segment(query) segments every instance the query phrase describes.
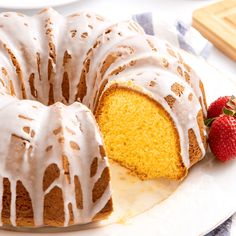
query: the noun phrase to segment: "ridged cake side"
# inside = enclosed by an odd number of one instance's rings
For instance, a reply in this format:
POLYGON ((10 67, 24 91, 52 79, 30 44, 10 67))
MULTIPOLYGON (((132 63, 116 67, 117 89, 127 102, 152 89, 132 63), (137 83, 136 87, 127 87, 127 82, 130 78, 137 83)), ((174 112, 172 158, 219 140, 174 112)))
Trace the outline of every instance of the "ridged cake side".
POLYGON ((3 100, 8 98, 8 104, 1 107, 0 117, 1 121, 0 128, 2 132, 0 145, 1 155, 1 163, 0 167, 1 175, 1 183, 3 187, 0 198, 2 202, 0 206, 2 224, 11 224, 14 226, 40 226, 44 225, 59 226, 65 226, 74 224, 91 222, 101 215, 105 217, 112 209, 111 203, 110 178, 107 161, 99 131, 91 113, 86 107, 79 103, 68 106, 58 103, 51 106, 47 107, 35 101, 19 101, 13 98, 0 97, 3 100))

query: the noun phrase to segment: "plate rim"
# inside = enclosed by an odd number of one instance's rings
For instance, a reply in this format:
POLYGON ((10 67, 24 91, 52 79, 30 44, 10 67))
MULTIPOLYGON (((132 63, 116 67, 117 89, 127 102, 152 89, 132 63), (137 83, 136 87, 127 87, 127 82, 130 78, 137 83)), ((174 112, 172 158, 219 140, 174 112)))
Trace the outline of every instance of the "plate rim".
POLYGON ((36 3, 38 4, 34 6, 32 5, 30 5, 30 3, 32 4, 31 0, 26 0, 26 2, 21 1, 20 5, 16 0, 14 0, 14 3, 11 3, 11 1, 7 3, 5 1, 1 0, 0 3, 0 8, 4 9, 4 11, 13 10, 35 10, 43 8, 52 7, 58 7, 67 5, 81 1, 82 0, 44 0, 42 3, 42 0, 36 3), (16 4, 18 3, 19 5, 16 4), (53 3, 54 2, 56 3, 53 3))

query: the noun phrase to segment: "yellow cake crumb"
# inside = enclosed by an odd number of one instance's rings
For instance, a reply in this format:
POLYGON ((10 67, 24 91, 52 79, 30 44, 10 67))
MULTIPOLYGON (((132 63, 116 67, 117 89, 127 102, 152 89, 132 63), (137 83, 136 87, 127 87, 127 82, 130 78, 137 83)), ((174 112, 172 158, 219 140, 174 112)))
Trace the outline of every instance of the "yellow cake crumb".
POLYGON ((117 162, 121 165, 129 169, 142 179, 151 179, 159 177, 166 177, 174 179, 180 179, 184 177, 187 171, 181 160, 179 141, 179 137, 173 122, 171 118, 168 114, 157 102, 145 95, 137 91, 123 87, 111 86, 102 97, 95 115, 103 136, 107 153, 109 158, 117 162))

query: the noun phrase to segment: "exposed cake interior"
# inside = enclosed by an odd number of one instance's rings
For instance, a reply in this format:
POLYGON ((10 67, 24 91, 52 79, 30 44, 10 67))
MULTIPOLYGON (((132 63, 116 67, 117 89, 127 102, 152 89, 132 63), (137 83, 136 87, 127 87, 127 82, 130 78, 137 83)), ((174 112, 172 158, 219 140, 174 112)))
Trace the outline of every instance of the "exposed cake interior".
POLYGON ((99 104, 96 114, 96 118, 102 133, 104 140, 108 157, 129 169, 143 179, 150 179, 160 177, 165 177, 179 179, 185 176, 186 170, 181 160, 178 134, 171 118, 165 110, 155 101, 137 91, 128 89, 124 87, 119 87, 113 86, 104 93, 99 104))

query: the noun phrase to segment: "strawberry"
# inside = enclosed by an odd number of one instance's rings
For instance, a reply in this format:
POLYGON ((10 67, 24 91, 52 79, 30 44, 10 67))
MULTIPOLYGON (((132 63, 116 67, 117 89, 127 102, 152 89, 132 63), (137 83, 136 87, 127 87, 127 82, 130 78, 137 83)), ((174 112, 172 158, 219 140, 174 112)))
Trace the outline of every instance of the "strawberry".
POLYGON ((227 115, 222 115, 224 116, 221 116, 215 120, 213 122, 210 129, 208 141, 212 152, 216 157, 218 159, 222 161, 226 161, 231 159, 236 158, 236 117, 227 115))
POLYGON ((223 111, 223 108, 227 105, 225 104, 229 101, 230 97, 231 96, 223 96, 225 97, 221 97, 217 99, 217 100, 210 104, 209 109, 208 107, 207 117, 208 119, 211 118, 217 117, 221 115, 223 111))
POLYGON ((206 119, 206 123, 210 128, 208 139, 209 145, 213 154, 217 157, 216 158, 222 161, 225 161, 236 158, 236 99, 233 95, 231 98, 226 97, 220 98, 214 103, 213 103, 210 111, 210 115, 214 114, 215 115, 218 113, 217 117, 206 119), (223 102, 225 104, 222 108, 223 102), (226 103, 225 100, 229 100, 226 103))

